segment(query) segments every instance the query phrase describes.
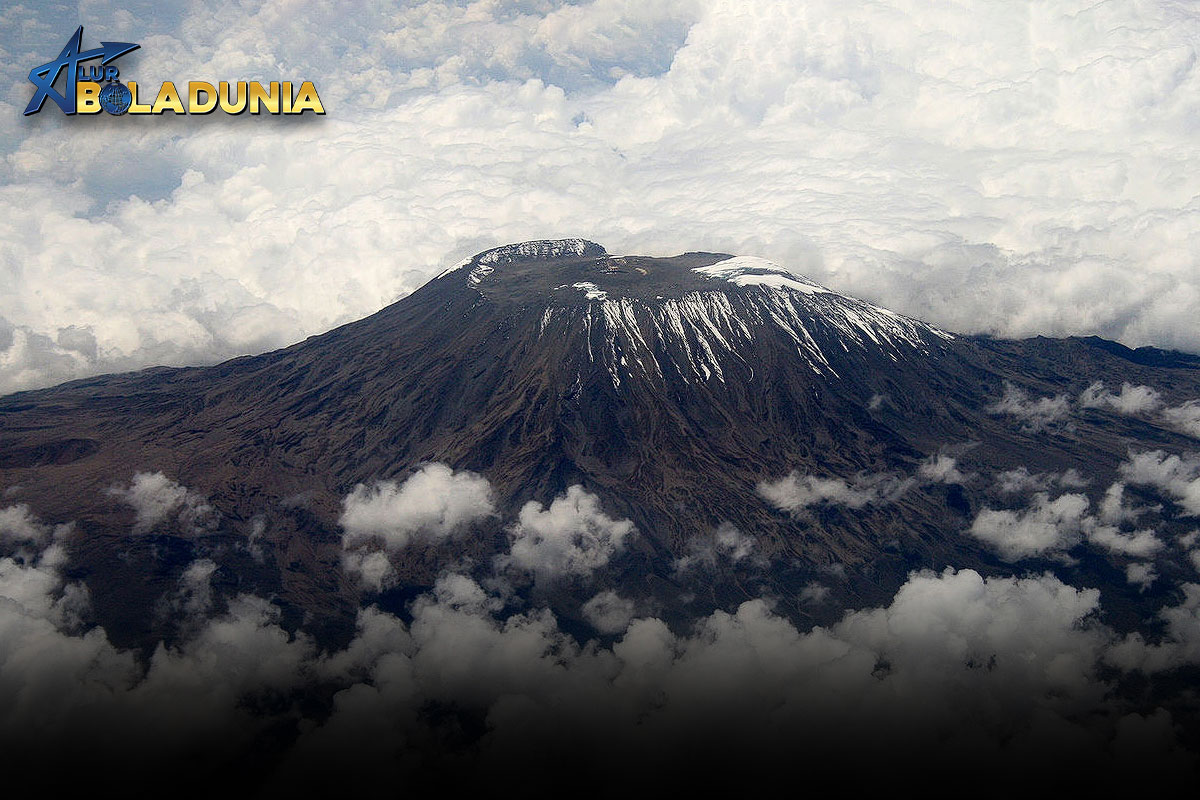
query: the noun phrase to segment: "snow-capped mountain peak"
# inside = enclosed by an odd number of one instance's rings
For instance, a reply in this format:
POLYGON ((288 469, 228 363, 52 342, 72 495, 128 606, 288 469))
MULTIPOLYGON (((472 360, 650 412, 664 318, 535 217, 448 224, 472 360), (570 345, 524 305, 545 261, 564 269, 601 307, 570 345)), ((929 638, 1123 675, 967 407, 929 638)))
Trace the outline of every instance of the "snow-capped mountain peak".
POLYGON ((473 304, 524 319, 536 308, 538 337, 577 342, 577 352, 606 373, 613 387, 620 388, 631 379, 644 378, 654 382, 723 383, 754 373, 758 350, 778 342, 794 350, 811 373, 840 380, 852 360, 892 361, 924 356, 952 336, 926 324, 832 290, 765 258, 689 252, 676 257, 612 256, 600 245, 580 238, 514 243, 480 253, 451 271, 453 277, 465 268, 467 294, 473 304))

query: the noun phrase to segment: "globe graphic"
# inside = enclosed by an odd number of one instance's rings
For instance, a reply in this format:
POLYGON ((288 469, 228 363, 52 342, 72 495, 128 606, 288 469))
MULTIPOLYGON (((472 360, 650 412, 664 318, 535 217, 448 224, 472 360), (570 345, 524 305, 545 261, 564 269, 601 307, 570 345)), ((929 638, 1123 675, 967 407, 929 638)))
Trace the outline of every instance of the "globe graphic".
POLYGON ((132 97, 128 88, 119 82, 111 82, 100 91, 98 98, 103 109, 113 115, 121 115, 127 112, 131 104, 132 97))

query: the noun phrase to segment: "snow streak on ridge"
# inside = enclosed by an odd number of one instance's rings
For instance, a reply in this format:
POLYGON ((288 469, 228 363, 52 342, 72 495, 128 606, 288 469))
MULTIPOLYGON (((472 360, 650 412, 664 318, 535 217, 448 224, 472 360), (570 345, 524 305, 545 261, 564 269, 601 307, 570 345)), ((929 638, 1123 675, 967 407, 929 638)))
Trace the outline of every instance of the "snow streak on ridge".
POLYGON ((557 320, 581 317, 589 361, 603 363, 615 387, 636 370, 658 379, 665 379, 663 358, 668 358, 676 371, 689 382, 725 381, 731 364, 741 364, 753 371, 755 334, 768 327, 783 331, 815 374, 841 378, 833 364, 839 354, 876 349, 894 362, 913 355, 928 356, 931 342, 953 339, 952 335, 921 322, 829 290, 762 258, 736 257, 692 271, 714 279, 713 291, 692 291, 679 298, 658 297, 653 301, 626 297, 612 298, 594 285, 574 284, 590 301, 584 308, 576 305, 550 306, 542 315, 538 332, 543 333, 557 320), (720 283, 734 284, 742 292, 718 288, 720 283))

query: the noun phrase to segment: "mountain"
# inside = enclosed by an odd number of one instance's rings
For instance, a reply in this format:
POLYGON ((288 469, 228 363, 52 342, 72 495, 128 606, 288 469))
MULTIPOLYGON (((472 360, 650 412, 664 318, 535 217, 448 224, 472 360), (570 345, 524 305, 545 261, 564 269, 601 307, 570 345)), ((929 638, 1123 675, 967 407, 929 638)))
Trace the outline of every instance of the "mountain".
MULTIPOLYGON (((1080 476, 1080 490, 1097 507, 1133 449, 1187 450, 1196 440, 1161 415, 1123 412, 1116 402, 1077 403, 1094 384, 1151 386, 1165 408, 1200 396, 1200 358, 1090 338, 1009 340, 954 334, 824 287, 764 259, 695 251, 668 258, 610 255, 594 242, 572 239, 511 244, 473 256, 377 314, 281 350, 210 366, 104 376, 0 398, 0 490, 8 501, 29 504, 46 523, 71 524, 69 576, 87 583, 97 621, 119 645, 148 645, 174 634, 162 614, 152 614, 199 553, 215 562, 214 586, 222 596, 244 591, 275 598, 287 622, 333 640, 349 636, 362 590, 342 566, 344 500, 361 484, 405 479, 432 461, 483 475, 493 489, 496 512, 463 537, 406 548, 389 555, 398 580, 379 602, 396 609, 431 585, 447 564, 484 564, 504 548, 506 526, 530 500, 546 505, 576 484, 597 497, 607 517, 630 520, 638 534, 604 572, 603 582, 662 607, 668 620, 679 595, 689 593, 692 612, 764 594, 779 598, 781 611, 804 625, 831 620, 845 608, 885 603, 913 569, 973 568, 986 575, 1011 573, 1013 557, 966 532, 981 511, 1000 502, 991 477, 1009 471, 1080 476), (753 544, 755 558, 736 567, 683 576, 678 565, 717 531, 734 529, 753 544), (139 516, 128 489, 136 474, 160 474, 188 514, 139 516), (811 603, 814 585, 838 602, 811 603)), ((1139 619, 1160 597, 1117 579, 1126 562, 1079 552, 1068 560, 1044 550, 1022 562, 1110 586, 1114 619, 1139 619)), ((568 583, 530 589, 568 600, 582 591, 568 583)), ((575 602, 560 602, 564 624, 586 625, 575 602)))

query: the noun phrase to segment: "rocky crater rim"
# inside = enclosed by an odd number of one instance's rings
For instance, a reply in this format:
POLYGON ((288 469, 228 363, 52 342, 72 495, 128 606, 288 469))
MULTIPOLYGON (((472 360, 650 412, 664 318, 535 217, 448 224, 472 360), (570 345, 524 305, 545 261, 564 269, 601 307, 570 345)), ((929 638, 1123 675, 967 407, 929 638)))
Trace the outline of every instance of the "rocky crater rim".
POLYGON ((610 254, 603 245, 581 238, 534 240, 504 245, 483 251, 442 272, 438 278, 461 272, 465 274, 467 285, 481 292, 533 292, 558 296, 573 295, 585 301, 602 301, 610 298, 610 293, 620 296, 650 295, 645 298, 679 295, 680 291, 705 291, 720 290, 721 285, 795 291, 807 294, 837 294, 806 277, 770 260, 753 256, 737 256, 725 253, 689 252, 667 257, 610 254))
POLYGON ((599 258, 609 256, 607 251, 601 244, 580 238, 568 238, 552 240, 534 240, 505 245, 487 250, 474 256, 470 260, 480 264, 493 265, 511 263, 519 261, 539 261, 575 257, 594 257, 599 258))

